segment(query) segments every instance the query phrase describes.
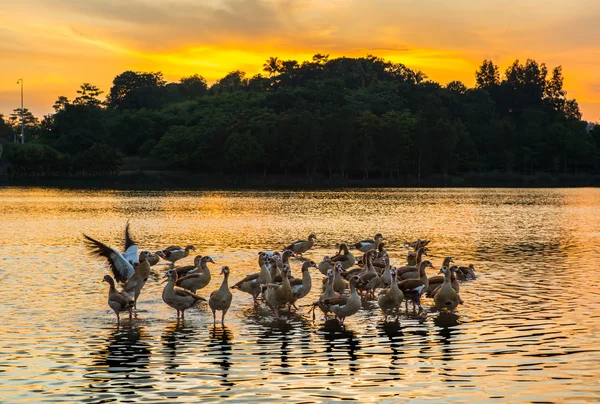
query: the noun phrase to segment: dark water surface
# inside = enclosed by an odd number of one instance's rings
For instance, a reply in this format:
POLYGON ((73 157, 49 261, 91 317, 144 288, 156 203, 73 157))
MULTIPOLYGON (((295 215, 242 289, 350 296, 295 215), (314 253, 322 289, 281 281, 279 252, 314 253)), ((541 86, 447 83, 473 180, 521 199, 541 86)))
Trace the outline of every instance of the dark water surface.
MULTIPOLYGON (((600 189, 503 189, 353 190, 329 192, 155 192, 67 191, 7 188, 0 190, 0 402, 221 402, 313 402, 356 400, 361 402, 436 401, 503 402, 508 401, 599 402, 600 394, 600 189), (232 267, 231 283, 258 269, 256 251, 280 248, 286 243, 316 232, 319 244, 305 256, 316 261, 333 253, 335 242, 360 240, 380 231, 386 237, 393 265, 405 262, 402 241, 419 237, 431 238, 431 257, 437 267, 445 255, 452 255, 458 263, 474 263, 480 278, 461 285, 461 296, 465 303, 454 315, 402 313, 399 324, 384 323, 376 302, 368 303, 341 328, 334 322, 313 321, 306 306, 320 295, 316 289, 300 303, 301 310, 276 321, 267 309, 254 310, 250 296, 237 290, 224 327, 213 327, 211 311, 202 305, 187 312, 185 322, 176 322, 175 311, 162 303, 160 279, 166 266, 161 263, 141 294, 138 319, 122 321, 120 328, 106 303, 107 285, 100 280, 109 271, 103 261, 89 255, 81 242, 83 232, 120 248, 126 219, 131 219, 133 236, 143 249, 157 250, 172 244, 194 244, 200 253, 211 255, 217 264, 212 266, 213 281, 200 294, 206 296, 220 285, 219 269, 223 264, 232 267)), ((297 275, 302 262, 294 260, 292 270, 297 275)), ((313 285, 323 277, 315 271, 313 285)))

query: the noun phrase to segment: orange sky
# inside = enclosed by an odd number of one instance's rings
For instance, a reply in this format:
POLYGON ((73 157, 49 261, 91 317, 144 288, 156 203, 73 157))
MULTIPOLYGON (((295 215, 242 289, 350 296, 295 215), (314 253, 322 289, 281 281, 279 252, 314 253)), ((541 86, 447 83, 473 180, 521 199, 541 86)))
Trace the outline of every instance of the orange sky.
POLYGON ((338 56, 363 56, 369 53, 422 70, 432 79, 443 83, 457 79, 470 86, 474 85, 474 71, 484 58, 491 59, 503 69, 514 60, 532 58, 549 66, 562 65, 569 98, 577 98, 586 120, 600 122, 600 0, 361 0, 130 0, 123 2, 112 0, 0 0, 0 113, 7 114, 20 104, 18 78, 25 77, 25 106, 39 116, 52 111, 52 105, 60 94, 72 99, 81 82, 91 82, 107 92, 115 75, 125 70, 162 71, 167 80, 175 81, 184 76, 199 73, 211 82, 238 68, 251 75, 259 72, 266 57, 305 60, 318 52, 338 56))

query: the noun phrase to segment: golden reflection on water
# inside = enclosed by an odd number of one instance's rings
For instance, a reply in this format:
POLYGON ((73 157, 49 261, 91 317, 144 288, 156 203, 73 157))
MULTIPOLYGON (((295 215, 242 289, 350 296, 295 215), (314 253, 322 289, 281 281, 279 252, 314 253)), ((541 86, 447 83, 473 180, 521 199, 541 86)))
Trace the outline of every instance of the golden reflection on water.
MULTIPOLYGON (((282 191, 151 191, 74 191, 8 188, 0 190, 0 290, 2 302, 0 337, 1 401, 191 401, 320 401, 354 399, 364 402, 419 400, 463 401, 506 400, 538 401, 575 400, 594 402, 600 393, 599 374, 600 303, 599 299, 600 189, 374 189, 302 192, 282 191), (254 308, 250 297, 237 291, 224 327, 211 325, 212 316, 204 304, 187 312, 185 322, 176 322, 174 312, 161 301, 161 276, 166 266, 159 263, 141 296, 138 317, 117 327, 113 313, 106 306, 105 263, 88 255, 81 240, 83 232, 120 248, 125 222, 130 218, 133 237, 143 249, 155 250, 173 244, 191 244, 217 261, 211 268, 214 281, 200 294, 207 295, 221 285, 220 266, 232 267, 231 284, 257 269, 257 250, 280 249, 286 243, 316 232, 319 242, 306 256, 316 261, 332 253, 336 242, 358 240, 383 232, 393 264, 401 264, 405 252, 401 242, 421 236, 432 239, 431 258, 436 266, 449 254, 461 263, 474 262, 480 278, 461 285, 461 296, 465 302, 455 315, 402 313, 399 324, 383 322, 376 302, 369 303, 342 328, 334 321, 313 320, 306 306, 320 295, 317 286, 301 304, 301 310, 276 321, 265 307, 254 308)), ((302 262, 293 261, 293 271, 297 276, 302 262)), ((315 270, 313 286, 323 277, 315 270)))

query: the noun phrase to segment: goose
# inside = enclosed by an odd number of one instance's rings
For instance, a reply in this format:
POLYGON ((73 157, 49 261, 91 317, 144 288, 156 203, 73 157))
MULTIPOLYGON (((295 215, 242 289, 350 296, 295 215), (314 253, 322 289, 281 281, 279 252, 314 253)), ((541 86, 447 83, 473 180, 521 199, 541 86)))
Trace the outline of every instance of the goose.
MULTIPOLYGON (((211 275, 210 270, 207 265, 207 262, 215 263, 214 262, 211 257, 206 256, 201 258, 200 263, 201 271, 198 268, 188 271, 188 274, 183 277, 178 279, 177 285, 191 291, 192 293, 196 293, 196 291, 205 287, 210 283, 211 279, 211 275)), ((177 268, 178 275, 179 277, 179 272, 177 268)))
POLYGON ((429 285, 426 269, 428 267, 435 269, 431 262, 426 260, 421 263, 419 273, 421 278, 417 279, 411 279, 403 280, 398 283, 398 287, 403 293, 405 297, 405 301, 406 309, 408 309, 407 304, 409 298, 413 303, 413 310, 418 305, 421 312, 423 309, 420 303, 421 295, 427 290, 429 285))
POLYGON ((427 255, 427 248, 423 247, 421 247, 416 250, 411 252, 407 252, 407 266, 418 266, 422 259, 422 255, 427 255))
POLYGON ((337 297, 342 295, 335 291, 333 287, 334 277, 334 270, 330 269, 327 273, 326 278, 327 281, 325 291, 321 295, 318 301, 314 303, 312 308, 313 312, 313 320, 314 318, 314 311, 315 307, 319 307, 322 311, 324 315, 324 321, 327 321, 327 315, 329 312, 328 306, 323 303, 326 299, 337 297))
POLYGON ((257 298, 261 291, 261 285, 265 285, 271 283, 272 279, 270 269, 272 265, 275 265, 275 258, 266 257, 265 261, 261 268, 260 272, 248 275, 231 287, 233 289, 237 289, 244 292, 249 293, 252 297, 255 305, 258 305, 257 298))
MULTIPOLYGON (((272 282, 281 283, 282 281, 281 269, 287 264, 291 269, 291 265, 289 262, 289 258, 295 256, 294 252, 290 250, 284 250, 281 255, 281 259, 277 261, 277 274, 272 273, 272 282)), ((288 278, 292 280, 291 270, 288 273, 288 278)))
POLYGON ((392 284, 391 270, 393 269, 395 273, 396 272, 396 268, 390 266, 389 257, 384 257, 385 267, 381 274, 380 278, 382 286, 387 288, 388 287, 392 284))
POLYGON ((229 289, 228 284, 228 279, 230 271, 228 266, 223 266, 221 272, 224 277, 223 281, 219 289, 211 293, 209 299, 208 304, 212 311, 213 315, 213 323, 216 324, 216 311, 218 310, 222 311, 222 315, 221 324, 224 325, 224 318, 231 304, 232 298, 232 294, 229 289))
POLYGON ((266 251, 262 252, 260 252, 258 253, 259 259, 259 269, 265 263, 265 259, 268 257, 272 258, 274 256, 280 256, 280 253, 278 252, 266 251))
POLYGON ((405 247, 414 249, 414 251, 418 250, 420 247, 424 247, 428 245, 429 244, 431 240, 423 240, 419 238, 415 241, 412 242, 406 241, 403 244, 405 247))
POLYGON ((469 280, 476 279, 477 276, 476 276, 474 271, 475 269, 473 264, 469 264, 468 267, 463 266, 459 266, 455 276, 457 276, 459 280, 464 281, 469 280))
POLYGON ((139 253, 139 260, 140 262, 144 260, 148 261, 149 265, 152 266, 156 265, 159 262, 160 258, 157 253, 152 253, 147 250, 145 250, 139 253))
POLYGON ((358 293, 356 287, 357 283, 361 282, 359 278, 355 276, 350 279, 350 288, 351 292, 349 296, 339 296, 323 299, 322 304, 326 305, 327 309, 335 314, 341 326, 343 326, 346 317, 356 314, 362 306, 361 298, 358 293))
POLYGON ((109 286, 108 299, 108 304, 110 308, 114 311, 117 317, 117 322, 120 323, 120 312, 129 311, 129 316, 131 320, 132 314, 132 310, 134 305, 134 301, 128 293, 124 291, 118 291, 115 286, 115 282, 113 278, 109 275, 105 275, 102 282, 107 282, 109 286))
POLYGON ((365 254, 366 261, 365 265, 366 271, 356 276, 360 279, 360 288, 365 292, 363 296, 364 299, 367 299, 370 293, 372 298, 374 298, 374 289, 380 285, 380 281, 379 276, 373 266, 372 263, 373 258, 376 254, 376 250, 371 250, 365 254))
MULTIPOLYGON (((333 272, 333 290, 338 293, 342 294, 346 289, 347 286, 342 275, 343 270, 341 262, 337 262, 334 267, 333 272)), ((327 283, 325 283, 322 288, 323 291, 325 291, 327 287, 327 283)))
POLYGON ((174 269, 170 269, 165 273, 166 280, 162 283, 168 282, 164 288, 162 294, 163 301, 169 306, 177 310, 177 319, 179 319, 181 312, 181 319, 184 320, 184 311, 192 307, 199 301, 206 301, 205 299, 185 289, 176 286, 178 276, 176 271, 174 269))
POLYGON ((384 322, 387 322, 388 313, 391 312, 396 311, 396 317, 398 320, 400 308, 404 296, 403 292, 399 288, 397 282, 396 271, 393 266, 390 271, 391 281, 391 286, 381 291, 378 299, 378 303, 384 315, 384 322))
POLYGON ((383 238, 382 234, 378 232, 375 236, 374 240, 369 240, 371 239, 359 241, 351 246, 353 247, 364 253, 371 250, 376 249, 377 249, 379 244, 383 238))
POLYGON ((351 268, 356 262, 354 255, 350 252, 347 245, 343 243, 339 245, 339 252, 334 256, 330 258, 333 263, 337 262, 341 262, 342 266, 344 270, 351 268))
MULTIPOLYGON (((429 280, 429 286, 427 292, 427 297, 433 297, 434 291, 442 285, 445 280, 445 275, 430 277, 429 280)), ((454 265, 449 268, 451 275, 451 282, 452 286, 457 293, 459 292, 460 285, 455 275, 458 267, 454 265)), ((440 269, 439 273, 443 273, 440 269)))
POLYGON ((329 256, 324 256, 323 260, 317 265, 317 269, 324 275, 327 275, 327 272, 331 269, 333 269, 333 264, 329 256))
POLYGON ((175 262, 188 256, 191 251, 196 251, 196 247, 189 245, 184 248, 177 246, 171 246, 161 251, 157 252, 158 255, 165 260, 170 261, 173 267, 175 262))
POLYGON ((293 298, 289 305, 293 306, 296 310, 298 309, 295 304, 297 300, 306 296, 310 293, 312 286, 312 281, 309 269, 311 267, 316 267, 315 261, 309 261, 303 263, 301 271, 302 271, 302 279, 293 279, 290 283, 293 293, 293 298))
POLYGON ((291 302, 293 298, 293 293, 288 276, 287 276, 290 271, 290 267, 287 263, 282 270, 282 284, 270 283, 261 286, 263 296, 266 302, 272 309, 277 318, 279 314, 279 308, 291 302))
POLYGON ((412 266, 408 265, 397 269, 397 275, 400 280, 409 279, 419 279, 419 269, 422 262, 422 255, 427 255, 424 248, 419 250, 419 253, 417 257, 417 261, 416 265, 412 266))
POLYGON ((446 267, 441 267, 440 272, 444 274, 445 278, 444 282, 436 292, 433 297, 436 309, 440 311, 446 310, 453 314, 455 309, 462 301, 459 296, 457 292, 453 288, 451 282, 451 270, 446 267))
POLYGON ((303 253, 304 253, 313 247, 317 239, 315 233, 308 235, 308 240, 299 240, 284 248, 287 250, 290 250, 301 257, 303 253))
POLYGON ((134 301, 134 307, 135 309, 141 291, 150 275, 151 269, 150 265, 146 260, 139 262, 138 247, 136 243, 132 240, 129 234, 129 222, 126 227, 125 236, 125 250, 124 254, 87 235, 83 235, 87 242, 88 247, 93 254, 106 258, 110 266, 116 281, 123 284, 123 290, 130 294, 134 301))

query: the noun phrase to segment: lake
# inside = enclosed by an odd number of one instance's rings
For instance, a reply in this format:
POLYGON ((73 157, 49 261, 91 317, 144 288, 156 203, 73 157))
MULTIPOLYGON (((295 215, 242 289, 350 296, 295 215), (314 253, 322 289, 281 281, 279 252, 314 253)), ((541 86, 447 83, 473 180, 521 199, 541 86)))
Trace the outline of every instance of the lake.
MULTIPOLYGON (((0 323, 0 397, 2 402, 262 402, 319 402, 349 400, 364 402, 449 402, 562 401, 599 402, 600 398, 600 189, 371 189, 324 191, 80 191, 33 188, 0 188, 0 323), (321 294, 315 286, 309 296, 299 301, 300 311, 276 318, 263 306, 256 310, 249 295, 236 290, 224 326, 213 327, 211 311, 203 304, 187 311, 185 322, 177 321, 175 311, 162 302, 162 277, 168 263, 159 262, 140 297, 137 317, 130 321, 125 314, 119 327, 106 302, 108 288, 101 278, 110 271, 104 260, 89 254, 82 240, 83 232, 121 250, 125 223, 130 219, 132 236, 141 248, 155 251, 173 244, 193 244, 200 254, 213 256, 212 283, 198 294, 206 296, 221 285, 220 267, 227 264, 231 269, 230 285, 258 269, 257 251, 276 249, 314 232, 318 238, 316 247, 303 255, 316 261, 333 254, 337 242, 355 242, 382 232, 393 265, 402 265, 407 253, 401 242, 419 237, 431 239, 430 258, 437 268, 447 254, 460 264, 474 263, 479 278, 461 285, 462 304, 454 315, 431 313, 432 299, 423 299, 425 313, 402 312, 399 323, 385 323, 376 302, 365 303, 357 315, 347 318, 345 328, 308 314, 308 306, 321 294)), ((292 259, 292 273, 298 276, 302 261, 292 259)), ((313 268, 313 286, 324 277, 313 268)), ((179 262, 192 264, 193 255, 179 262)))

